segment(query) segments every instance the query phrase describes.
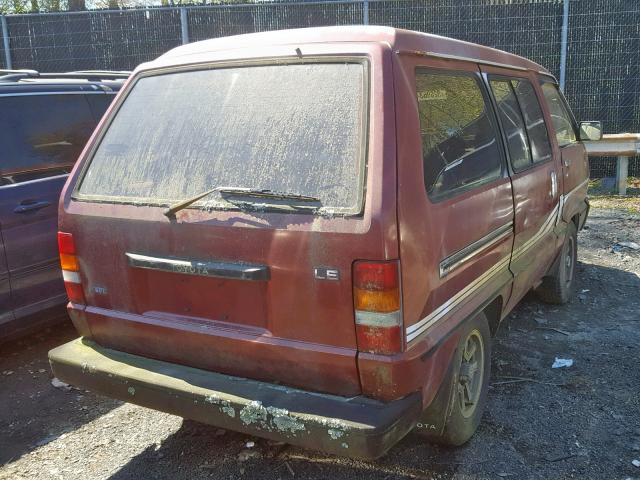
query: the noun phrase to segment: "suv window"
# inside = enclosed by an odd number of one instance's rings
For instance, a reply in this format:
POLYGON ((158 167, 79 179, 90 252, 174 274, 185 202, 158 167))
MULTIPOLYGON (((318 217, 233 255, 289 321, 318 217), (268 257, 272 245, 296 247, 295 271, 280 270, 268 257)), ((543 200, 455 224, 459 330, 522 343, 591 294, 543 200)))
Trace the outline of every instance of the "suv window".
POLYGON ((418 71, 416 83, 423 156, 425 187, 430 198, 437 199, 481 185, 500 177, 502 168, 501 154, 496 139, 496 130, 490 117, 488 105, 477 76, 472 74, 448 74, 437 72, 418 71))
MULTIPOLYGON (((143 77, 136 82, 113 118, 90 162, 78 190, 79 198, 159 205, 175 202, 218 187, 261 189, 317 197, 323 209, 339 213, 359 213, 362 206, 363 191, 366 113, 366 65, 362 62, 338 62, 249 66, 183 71, 143 77)), ((211 195, 196 204, 210 208, 239 208, 220 195, 211 195)), ((266 198, 253 206, 275 207, 266 198)))
POLYGON ((0 97, 0 146, 0 175, 4 184, 21 182, 44 177, 68 173, 78 157, 86 142, 96 125, 96 121, 83 94, 53 94, 51 95, 24 95, 0 97))
POLYGON ((525 124, 513 89, 509 80, 491 80, 490 85, 497 105, 498 113, 507 141, 507 145, 512 166, 515 171, 520 171, 528 167, 531 163, 531 154, 525 124))
POLYGON ((577 138, 574 124, 572 116, 569 112, 563 99, 556 85, 548 82, 542 83, 542 90, 550 110, 552 122, 558 144, 561 147, 577 142, 577 138))
POLYGON ((96 120, 99 121, 105 113, 115 96, 115 93, 109 93, 102 95, 88 95, 85 97, 89 104, 92 113, 96 120))
POLYGON ((512 79, 511 83, 516 94, 524 118, 530 145, 533 163, 544 162, 552 157, 552 152, 547 130, 541 108, 534 89, 531 83, 522 79, 512 79))

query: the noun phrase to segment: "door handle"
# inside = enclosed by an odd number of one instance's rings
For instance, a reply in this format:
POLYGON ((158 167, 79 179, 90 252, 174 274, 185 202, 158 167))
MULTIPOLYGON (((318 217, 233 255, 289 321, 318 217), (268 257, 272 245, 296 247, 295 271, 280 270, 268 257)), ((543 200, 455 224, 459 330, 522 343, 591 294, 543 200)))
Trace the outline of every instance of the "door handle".
POLYGON ((552 199, 556 197, 558 190, 557 179, 556 172, 552 171, 550 175, 551 177, 551 186, 550 195, 552 199))
POLYGON ((47 201, 25 201, 18 206, 14 209, 14 213, 25 213, 42 209, 51 205, 51 202, 47 201))

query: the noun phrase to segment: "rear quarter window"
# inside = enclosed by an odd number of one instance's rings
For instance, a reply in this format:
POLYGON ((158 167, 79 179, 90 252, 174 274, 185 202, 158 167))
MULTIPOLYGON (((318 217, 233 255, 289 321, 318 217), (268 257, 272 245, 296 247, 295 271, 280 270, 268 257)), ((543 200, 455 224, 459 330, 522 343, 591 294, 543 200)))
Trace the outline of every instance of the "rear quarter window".
POLYGON ((484 184, 500 177, 502 170, 501 152, 496 139, 496 131, 485 96, 482 91, 478 78, 472 74, 447 74, 438 72, 418 71, 416 81, 417 96, 421 134, 425 187, 431 200, 438 200, 484 184))
MULTIPOLYGON (((94 153, 78 190, 78 199, 158 205, 169 204, 218 187, 262 189, 318 197, 323 208, 338 213, 358 213, 362 207, 367 106, 367 66, 363 61, 322 63, 262 65, 173 72, 140 78, 129 91, 94 153)), ((219 196, 213 195, 195 205, 213 208, 234 208, 219 196)))

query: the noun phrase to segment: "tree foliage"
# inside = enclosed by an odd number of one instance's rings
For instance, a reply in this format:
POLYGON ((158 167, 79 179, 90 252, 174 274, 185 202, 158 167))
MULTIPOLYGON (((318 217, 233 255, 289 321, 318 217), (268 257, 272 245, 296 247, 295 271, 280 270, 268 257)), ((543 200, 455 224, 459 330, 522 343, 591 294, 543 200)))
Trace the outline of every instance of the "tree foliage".
POLYGON ((252 3, 257 0, 0 0, 0 15, 12 14, 41 13, 64 11, 94 10, 111 9, 122 9, 140 7, 145 7, 193 5, 207 5, 225 3, 252 3))

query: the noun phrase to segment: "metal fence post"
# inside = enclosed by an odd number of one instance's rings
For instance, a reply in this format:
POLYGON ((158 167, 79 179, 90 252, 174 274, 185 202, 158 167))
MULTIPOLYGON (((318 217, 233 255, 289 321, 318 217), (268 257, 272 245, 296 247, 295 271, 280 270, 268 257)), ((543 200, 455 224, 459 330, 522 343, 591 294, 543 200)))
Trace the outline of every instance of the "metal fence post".
POLYGON ((3 44, 5 57, 5 63, 6 69, 12 69, 12 61, 11 56, 9 36, 8 26, 5 15, 0 15, 0 21, 2 29, 3 44))
POLYGON ((181 6, 180 11, 181 34, 182 44, 185 44, 189 43, 188 19, 187 8, 181 6))
POLYGON ((363 0, 363 24, 365 25, 369 25, 369 0, 363 0))
POLYGON ((564 0, 563 7, 563 19, 561 37, 560 67, 560 76, 559 85, 560 89, 564 92, 565 88, 566 76, 567 50, 568 46, 568 33, 569 11, 569 0, 564 0))

